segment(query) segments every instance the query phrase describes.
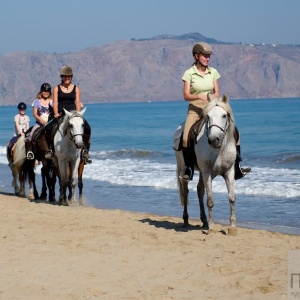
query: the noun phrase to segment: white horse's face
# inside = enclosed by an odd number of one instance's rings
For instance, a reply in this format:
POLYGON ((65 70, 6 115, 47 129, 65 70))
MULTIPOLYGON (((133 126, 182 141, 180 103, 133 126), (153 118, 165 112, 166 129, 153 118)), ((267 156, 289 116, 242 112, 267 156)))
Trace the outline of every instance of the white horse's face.
POLYGON ((84 126, 84 122, 83 118, 79 116, 76 116, 69 119, 68 125, 70 133, 70 135, 75 144, 77 148, 82 148, 83 146, 83 140, 84 126))
POLYGON ((207 130, 208 143, 214 148, 220 148, 227 131, 229 124, 229 116, 228 114, 222 107, 218 106, 214 106, 208 113, 207 118, 208 118, 207 122, 207 126, 206 130, 207 130))
POLYGON ((84 127, 84 118, 81 116, 85 113, 86 108, 79 112, 68 112, 68 111, 64 109, 65 113, 69 119, 68 120, 68 128, 70 133, 70 137, 73 142, 78 149, 83 147, 84 145, 83 141, 84 127))

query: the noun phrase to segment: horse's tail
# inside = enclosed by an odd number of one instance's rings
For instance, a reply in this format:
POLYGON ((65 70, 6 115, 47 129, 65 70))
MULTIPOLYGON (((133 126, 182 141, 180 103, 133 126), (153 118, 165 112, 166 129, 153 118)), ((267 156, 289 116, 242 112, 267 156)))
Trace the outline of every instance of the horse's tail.
POLYGON ((28 170, 29 161, 25 159, 24 163, 22 165, 19 175, 22 181, 25 182, 26 182, 26 181, 28 178, 29 171, 28 170))
POLYGON ((183 206, 184 206, 185 198, 187 202, 188 205, 188 197, 184 195, 189 192, 188 191, 188 182, 186 181, 181 180, 180 177, 181 168, 178 162, 177 163, 177 169, 176 173, 177 179, 177 184, 179 192, 180 199, 182 207, 183 206))
POLYGON ((20 177, 25 183, 28 179, 28 183, 31 184, 32 181, 35 180, 32 176, 35 176, 34 169, 34 164, 35 160, 28 160, 26 158, 21 168, 20 175, 20 177))

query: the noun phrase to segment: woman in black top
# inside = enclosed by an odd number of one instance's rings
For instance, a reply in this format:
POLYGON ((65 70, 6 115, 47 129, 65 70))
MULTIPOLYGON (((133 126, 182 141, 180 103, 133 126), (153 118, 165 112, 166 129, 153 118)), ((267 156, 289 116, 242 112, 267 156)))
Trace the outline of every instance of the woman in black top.
MULTIPOLYGON (((53 88, 53 108, 54 118, 58 118, 64 115, 63 109, 70 111, 74 110, 79 111, 81 110, 80 91, 79 87, 73 84, 72 81, 73 75, 73 71, 71 67, 66 65, 61 68, 60 73, 61 79, 61 83, 53 88)), ((84 158, 87 163, 90 163, 88 149, 89 151, 91 129, 86 120, 85 123, 84 137, 85 147, 82 152, 82 158, 84 158)), ((45 156, 46 158, 51 159, 53 155, 52 151, 50 149, 45 156)))

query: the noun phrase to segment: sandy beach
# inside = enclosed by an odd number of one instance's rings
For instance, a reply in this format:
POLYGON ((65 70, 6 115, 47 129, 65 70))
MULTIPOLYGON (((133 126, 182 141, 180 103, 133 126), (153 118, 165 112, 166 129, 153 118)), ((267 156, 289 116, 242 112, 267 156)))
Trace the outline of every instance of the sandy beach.
POLYGON ((261 230, 238 228, 236 237, 227 235, 228 227, 216 223, 215 232, 207 234, 200 229, 198 221, 192 219, 190 229, 183 228, 181 218, 163 217, 150 214, 140 214, 117 210, 104 210, 81 206, 64 207, 47 203, 28 200, 4 193, 0 193, 0 210, 1 220, 0 237, 1 241, 0 256, 0 299, 162 299, 287 299, 287 258, 289 250, 300 250, 300 236, 273 233, 261 230))

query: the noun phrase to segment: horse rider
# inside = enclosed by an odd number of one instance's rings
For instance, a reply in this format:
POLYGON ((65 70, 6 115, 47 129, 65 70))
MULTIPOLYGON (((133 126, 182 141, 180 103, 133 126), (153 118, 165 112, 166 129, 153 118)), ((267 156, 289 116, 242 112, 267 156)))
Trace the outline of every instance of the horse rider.
MULTIPOLYGON (((47 124, 53 103, 51 89, 51 85, 48 83, 43 83, 40 88, 40 90, 37 95, 32 105, 33 107, 33 116, 35 117, 36 121, 35 125, 32 128, 29 136, 25 141, 27 155, 27 159, 31 160, 34 159, 34 155, 32 151, 32 138, 34 133, 36 129, 47 124)), ((44 139, 46 138, 42 135, 39 137, 44 139)))
MULTIPOLYGON (((194 45, 192 50, 192 54, 194 58, 194 64, 187 70, 186 70, 182 78, 184 86, 183 89, 183 95, 185 100, 189 102, 188 111, 185 123, 184 131, 183 133, 182 150, 185 163, 185 167, 180 174, 180 178, 186 180, 190 180, 193 178, 194 166, 194 158, 192 145, 188 145, 188 138, 190 130, 193 124, 201 118, 203 109, 211 99, 217 98, 219 95, 219 87, 218 80, 220 75, 216 69, 209 66, 209 63, 212 52, 212 47, 208 44, 204 42, 201 42, 194 45)), ((241 160, 240 149, 240 141, 238 137, 236 147, 237 151, 237 155, 235 163, 235 179, 239 179, 245 176, 251 169, 249 168, 241 168, 240 165, 241 160)))
MULTIPOLYGON (((53 88, 53 118, 48 123, 45 127, 48 138, 48 150, 45 155, 45 158, 49 159, 53 159, 53 148, 51 134, 52 128, 56 123, 58 128, 58 119, 64 116, 64 109, 68 111, 80 111, 82 105, 80 99, 80 90, 78 86, 72 83, 73 71, 71 67, 65 64, 60 71, 61 83, 53 88)), ((90 144, 91 127, 85 119, 84 126, 84 135, 83 137, 85 146, 81 154, 86 163, 91 163, 89 152, 90 144)))
POLYGON ((26 114, 27 105, 23 102, 20 102, 17 107, 19 111, 19 113, 18 114, 14 116, 14 135, 12 139, 8 142, 7 149, 8 153, 11 153, 12 149, 14 145, 17 141, 20 136, 25 136, 26 131, 29 129, 29 125, 30 119, 26 114))

